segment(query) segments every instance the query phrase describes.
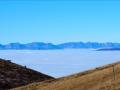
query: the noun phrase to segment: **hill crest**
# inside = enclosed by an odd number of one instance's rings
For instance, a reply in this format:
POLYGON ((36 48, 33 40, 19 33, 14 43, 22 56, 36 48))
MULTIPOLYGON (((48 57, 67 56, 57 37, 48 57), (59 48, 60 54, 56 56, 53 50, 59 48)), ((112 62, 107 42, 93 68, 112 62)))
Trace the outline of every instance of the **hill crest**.
POLYGON ((31 83, 35 82, 39 82, 51 79, 53 79, 53 77, 49 76, 39 72, 33 70, 28 68, 25 66, 23 66, 13 63, 9 60, 0 59, 0 90, 8 89, 17 87, 31 83))

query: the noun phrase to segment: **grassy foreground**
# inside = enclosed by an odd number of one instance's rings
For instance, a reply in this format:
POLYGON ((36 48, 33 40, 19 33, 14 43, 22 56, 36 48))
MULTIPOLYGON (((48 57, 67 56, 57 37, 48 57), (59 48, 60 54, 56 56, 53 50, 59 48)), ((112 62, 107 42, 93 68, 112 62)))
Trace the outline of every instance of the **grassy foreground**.
POLYGON ((116 63, 107 65, 102 67, 96 68, 92 70, 90 70, 76 74, 66 77, 64 77, 54 80, 41 82, 29 84, 29 85, 13 89, 11 90, 120 90, 120 62, 118 62, 116 63))

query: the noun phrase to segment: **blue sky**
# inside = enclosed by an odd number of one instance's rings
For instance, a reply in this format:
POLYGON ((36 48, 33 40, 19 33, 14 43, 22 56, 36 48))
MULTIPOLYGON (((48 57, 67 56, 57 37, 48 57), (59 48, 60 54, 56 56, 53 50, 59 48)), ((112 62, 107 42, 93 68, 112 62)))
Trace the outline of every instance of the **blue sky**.
POLYGON ((60 1, 52 0, 44 0, 46 1, 40 0, 42 1, 34 0, 24 0, 26 1, 20 0, 14 0, 8 1, 10 0, 3 1, 1 0, 0 3, 0 43, 21 42, 21 43, 36 42, 48 42, 57 43, 70 42, 85 41, 83 42, 91 41, 96 42, 94 41, 101 42, 120 42, 120 1, 116 0, 97 0, 99 1, 91 0, 74 0, 58 0, 60 1))

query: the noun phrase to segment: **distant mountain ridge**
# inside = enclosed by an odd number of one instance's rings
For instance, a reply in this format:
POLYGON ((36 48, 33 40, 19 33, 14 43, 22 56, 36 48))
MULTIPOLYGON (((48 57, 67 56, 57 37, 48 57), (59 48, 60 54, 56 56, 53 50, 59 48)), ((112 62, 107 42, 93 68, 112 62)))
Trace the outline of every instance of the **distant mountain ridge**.
POLYGON ((0 50, 47 50, 62 49, 95 49, 110 48, 120 48, 120 43, 111 43, 113 42, 105 43, 91 42, 85 42, 87 43, 83 42, 71 42, 59 44, 56 45, 51 43, 36 42, 32 42, 32 43, 23 44, 19 43, 10 43, 5 45, 1 44, 0 45, 0 50))
POLYGON ((104 48, 103 49, 99 49, 96 51, 120 51, 120 48, 104 48))

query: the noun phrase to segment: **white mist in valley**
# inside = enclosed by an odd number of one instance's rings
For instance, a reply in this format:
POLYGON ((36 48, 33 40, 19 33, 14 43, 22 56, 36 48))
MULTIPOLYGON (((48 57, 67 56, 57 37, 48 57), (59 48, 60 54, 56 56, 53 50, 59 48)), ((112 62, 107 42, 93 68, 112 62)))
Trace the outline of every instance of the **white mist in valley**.
POLYGON ((41 72, 55 77, 61 77, 76 73, 81 72, 85 70, 91 69, 97 67, 107 64, 108 64, 119 61, 120 59, 120 51, 97 51, 90 49, 65 49, 63 50, 1 50, 0 53, 0 58, 9 59, 18 64, 29 67, 30 68, 41 72))

